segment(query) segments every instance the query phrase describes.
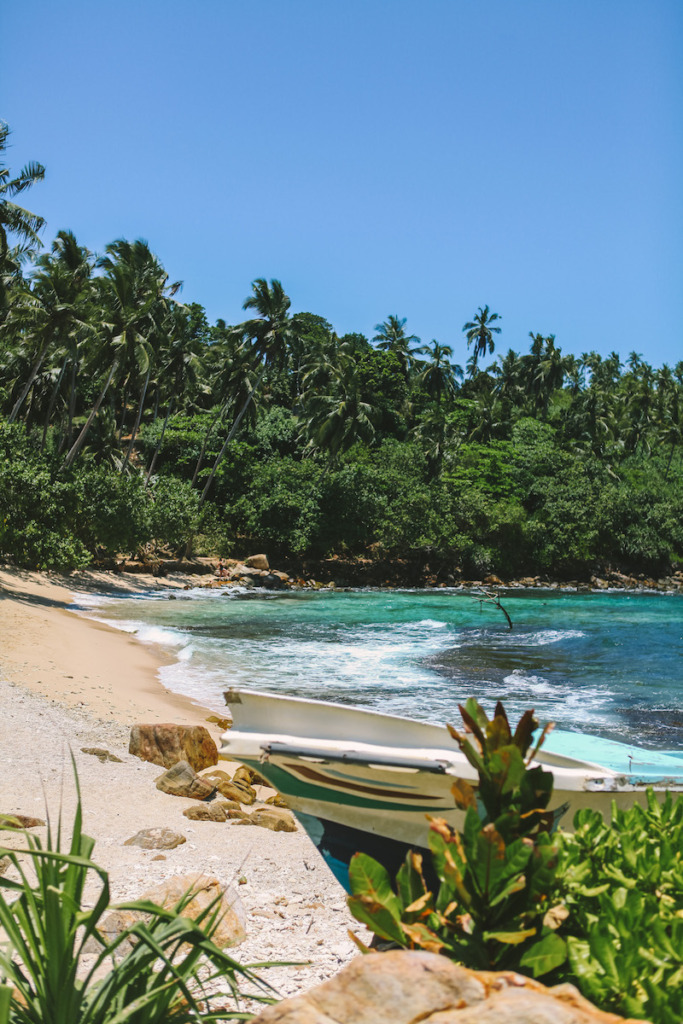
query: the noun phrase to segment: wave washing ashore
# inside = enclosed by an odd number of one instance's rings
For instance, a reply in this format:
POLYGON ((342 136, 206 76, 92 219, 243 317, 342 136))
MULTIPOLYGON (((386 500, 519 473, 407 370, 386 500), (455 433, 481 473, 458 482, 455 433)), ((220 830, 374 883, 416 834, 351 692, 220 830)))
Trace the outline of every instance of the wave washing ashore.
POLYGON ((683 594, 604 593, 578 594, 553 591, 517 591, 501 598, 515 625, 509 630, 502 611, 459 590, 240 593, 198 589, 172 594, 141 594, 113 599, 94 597, 79 609, 134 634, 141 641, 163 646, 175 659, 160 670, 165 686, 219 712, 223 707, 222 692, 231 685, 348 704, 435 722, 456 721, 458 703, 472 695, 490 710, 497 699, 503 700, 512 718, 533 706, 542 720, 555 720, 559 729, 579 731, 662 749, 683 749, 683 594))
MULTIPOLYGON (((48 808, 54 825, 61 807, 66 823, 72 822, 76 802, 70 754, 76 759, 83 799, 85 832, 96 839, 94 860, 109 872, 113 902, 134 899, 173 876, 208 874, 237 889, 247 917, 247 940, 233 951, 240 962, 297 961, 301 966, 276 968, 263 973, 283 996, 309 988, 334 974, 358 952, 346 932, 351 927, 368 942, 369 937, 348 912, 343 891, 302 830, 290 834, 211 821, 191 822, 181 812, 194 801, 162 794, 154 786, 161 769, 128 754, 129 727, 136 722, 175 722, 204 724, 209 711, 163 689, 156 674, 166 659, 158 647, 142 645, 129 636, 68 612, 73 596, 85 602, 84 592, 149 587, 150 582, 87 571, 65 579, 39 573, 0 569, 0 762, 0 811, 44 818, 48 808), (185 843, 163 853, 123 844, 141 829, 168 828, 185 836, 185 843), (105 748, 121 760, 102 762, 83 748, 105 748)), ((174 589, 182 585, 178 578, 165 584, 174 589)), ((44 841, 45 827, 34 831, 44 841)), ((221 730, 209 725, 216 740, 221 730)))

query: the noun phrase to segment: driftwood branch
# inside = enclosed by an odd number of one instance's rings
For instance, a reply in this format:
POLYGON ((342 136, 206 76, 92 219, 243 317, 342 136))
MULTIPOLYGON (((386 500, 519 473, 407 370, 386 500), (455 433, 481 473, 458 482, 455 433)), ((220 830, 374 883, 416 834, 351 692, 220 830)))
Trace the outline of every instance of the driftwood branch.
POLYGON ((513 628, 513 623, 509 614, 500 602, 500 598, 498 592, 484 591, 472 594, 473 599, 478 600, 480 604, 480 610, 485 602, 493 604, 503 612, 508 623, 509 630, 513 628))

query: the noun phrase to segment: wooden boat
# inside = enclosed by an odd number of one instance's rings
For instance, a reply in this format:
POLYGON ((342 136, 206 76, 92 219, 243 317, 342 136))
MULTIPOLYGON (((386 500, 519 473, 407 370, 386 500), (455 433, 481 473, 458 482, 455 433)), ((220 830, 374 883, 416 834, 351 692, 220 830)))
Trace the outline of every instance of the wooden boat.
MULTIPOLYGON (((394 872, 410 847, 415 850, 427 848, 428 815, 443 817, 458 829, 462 823, 462 813, 455 807, 451 787, 457 777, 476 783, 476 773, 445 727, 336 704, 234 688, 224 695, 233 715, 233 727, 222 736, 221 753, 256 769, 281 793, 339 880, 347 887, 349 858, 357 851, 368 853, 394 872)), ((683 791, 683 756, 672 752, 651 751, 581 734, 554 732, 538 754, 538 761, 554 773, 554 789, 550 808, 570 826, 575 811, 583 807, 595 808, 609 816, 612 801, 625 808, 645 794, 645 788, 683 791)))

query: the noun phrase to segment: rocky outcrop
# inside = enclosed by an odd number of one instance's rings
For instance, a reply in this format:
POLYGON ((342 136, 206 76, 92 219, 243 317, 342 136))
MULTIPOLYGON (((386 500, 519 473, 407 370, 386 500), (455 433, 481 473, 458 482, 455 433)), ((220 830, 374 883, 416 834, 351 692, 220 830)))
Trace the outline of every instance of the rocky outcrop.
POLYGON ((616 1024, 624 1018, 598 1010, 570 984, 547 988, 540 983, 512 972, 473 972, 435 954, 412 951, 394 951, 358 957, 336 976, 305 994, 291 998, 267 1008, 251 1024, 417 1024, 518 1024, 616 1024))
POLYGON ((170 829, 161 827, 155 827, 141 830, 132 837, 125 841, 123 845, 130 846, 137 846, 143 849, 149 850, 156 849, 172 849, 186 842, 186 838, 181 834, 174 832, 170 829))
POLYGON ((132 727, 130 735, 129 753, 143 760, 169 768, 181 761, 188 762, 195 771, 201 771, 218 763, 218 753, 216 745, 206 728, 202 726, 187 726, 172 724, 159 724, 151 725, 139 724, 132 727))
POLYGON ((170 795, 178 796, 201 800, 207 800, 215 793, 216 789, 214 785, 197 775, 190 765, 185 761, 180 761, 156 779, 156 788, 170 795))

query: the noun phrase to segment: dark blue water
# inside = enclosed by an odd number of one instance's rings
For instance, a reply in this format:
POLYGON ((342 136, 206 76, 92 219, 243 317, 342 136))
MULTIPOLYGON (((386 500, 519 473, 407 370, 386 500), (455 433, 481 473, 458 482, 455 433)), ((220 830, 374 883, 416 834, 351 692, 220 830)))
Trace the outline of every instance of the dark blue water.
POLYGON ((683 595, 607 593, 582 594, 547 591, 515 592, 501 600, 515 624, 510 631, 502 611, 461 591, 422 591, 290 592, 266 596, 228 596, 216 591, 191 591, 170 602, 167 596, 110 600, 97 609, 98 616, 136 632, 142 641, 166 644, 176 650, 178 661, 162 671, 166 685, 220 711, 224 688, 241 686, 345 703, 438 722, 458 720, 457 704, 474 695, 489 710, 501 698, 512 717, 533 706, 542 720, 554 720, 561 729, 581 731, 657 748, 683 749, 683 595))

